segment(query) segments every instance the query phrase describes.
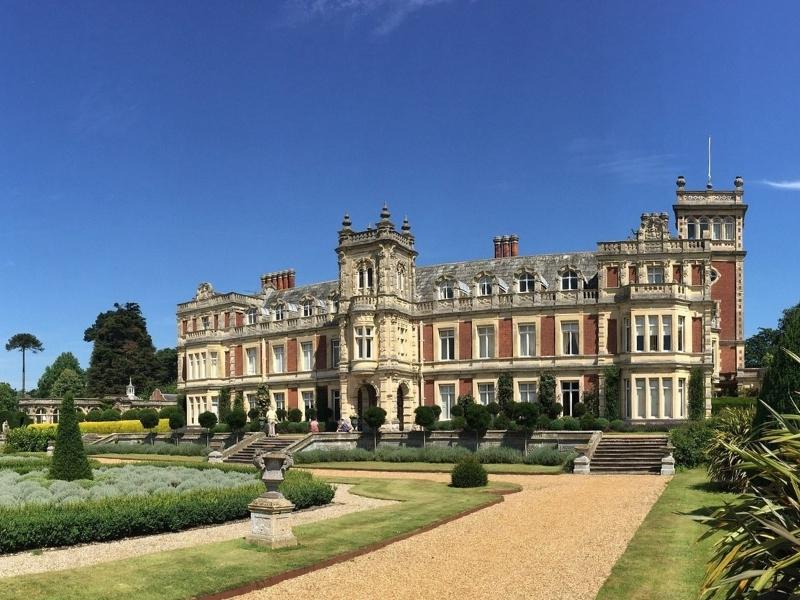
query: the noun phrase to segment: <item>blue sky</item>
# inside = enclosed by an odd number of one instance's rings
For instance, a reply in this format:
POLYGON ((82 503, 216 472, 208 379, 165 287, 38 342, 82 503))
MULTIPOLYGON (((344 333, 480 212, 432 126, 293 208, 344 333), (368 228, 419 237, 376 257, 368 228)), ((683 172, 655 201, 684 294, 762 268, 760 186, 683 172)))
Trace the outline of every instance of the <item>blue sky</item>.
MULTIPOLYGON (((714 136, 714 187, 729 189, 736 174, 745 177, 747 262, 745 310, 747 334, 775 323, 782 309, 798 301, 795 233, 800 227, 800 123, 799 6, 792 2, 499 2, 492 0, 308 0, 285 2, 35 2, 8 0, 0 4, 0 236, 0 339, 26 330, 39 336, 47 351, 29 360, 28 388, 58 353, 72 350, 86 366, 92 346, 82 341, 84 329, 115 302, 140 302, 157 347, 176 344, 175 304, 192 296, 198 281, 211 281, 218 290, 256 291, 260 273, 294 267, 300 284, 336 277, 335 236, 345 209, 359 228, 375 221, 384 200, 397 220, 409 215, 423 264, 490 256, 494 234, 517 233, 524 254, 593 249, 597 240, 625 239, 643 211, 671 211, 677 175, 684 174, 691 189, 705 184, 706 135, 714 136)), ((20 386, 19 353, 0 353, 0 379, 20 386)))

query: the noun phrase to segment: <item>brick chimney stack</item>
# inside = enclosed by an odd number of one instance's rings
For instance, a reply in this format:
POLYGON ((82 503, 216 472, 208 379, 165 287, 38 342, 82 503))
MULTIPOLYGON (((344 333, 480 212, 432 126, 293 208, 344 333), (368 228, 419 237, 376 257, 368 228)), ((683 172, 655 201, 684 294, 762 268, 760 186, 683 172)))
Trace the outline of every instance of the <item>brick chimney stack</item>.
POLYGON ((519 237, 515 234, 510 235, 498 236, 493 237, 494 249, 494 258, 513 257, 518 256, 519 250, 519 237))
POLYGON ((493 239, 494 245, 494 258, 498 258, 502 257, 501 242, 501 237, 496 235, 493 239))
POLYGON ((502 257, 506 257, 510 256, 510 240, 508 235, 504 235, 501 242, 502 250, 502 257))
POLYGON ((267 285, 271 285, 274 289, 279 290, 289 289, 295 287, 295 279, 296 277, 294 269, 286 270, 264 274, 261 278, 262 286, 267 285))
POLYGON ((518 256, 519 250, 519 237, 515 234, 510 235, 510 256, 514 257, 518 256))

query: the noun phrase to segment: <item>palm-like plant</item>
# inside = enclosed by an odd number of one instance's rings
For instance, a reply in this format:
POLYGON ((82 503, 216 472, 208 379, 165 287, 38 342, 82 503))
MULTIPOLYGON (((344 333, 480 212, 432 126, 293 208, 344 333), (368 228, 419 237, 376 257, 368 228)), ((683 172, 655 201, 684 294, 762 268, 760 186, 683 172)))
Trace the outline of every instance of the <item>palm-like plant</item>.
POLYGON ((731 408, 725 410, 719 415, 713 436, 706 451, 708 462, 708 472, 710 480, 732 491, 741 492, 746 491, 749 480, 746 473, 741 467, 743 460, 738 451, 729 450, 728 444, 734 444, 739 448, 747 448, 756 438, 753 428, 754 411, 749 408, 731 408))
POLYGON ((24 398, 25 392, 26 360, 26 351, 30 350, 33 354, 44 351, 44 347, 38 338, 32 334, 28 333, 18 333, 11 337, 5 347, 7 351, 18 350, 22 351, 22 395, 24 398))
MULTIPOLYGON (((751 443, 744 445, 733 442, 720 442, 730 451, 742 458, 739 467, 749 479, 748 492, 708 517, 696 516, 697 520, 705 522, 713 527, 703 537, 723 531, 724 535, 715 545, 714 555, 709 563, 703 585, 703 597, 708 598, 720 593, 725 598, 793 598, 800 592, 800 459, 800 414, 779 415, 772 410, 772 419, 751 443)), ((799 362, 800 358, 790 352, 793 358, 799 362)))

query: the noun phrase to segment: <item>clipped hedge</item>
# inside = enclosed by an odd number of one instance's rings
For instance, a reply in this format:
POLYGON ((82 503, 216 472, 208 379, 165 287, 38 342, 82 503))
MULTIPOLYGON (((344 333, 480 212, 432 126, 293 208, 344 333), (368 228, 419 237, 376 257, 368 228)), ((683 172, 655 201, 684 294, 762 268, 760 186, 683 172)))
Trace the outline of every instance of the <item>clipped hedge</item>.
POLYGON ((474 457, 470 457, 459 462, 453 469, 451 473, 451 486, 458 488, 482 487, 488 485, 488 475, 485 469, 474 457))
POLYGON ((561 452, 556 448, 552 446, 540 446, 530 451, 524 460, 525 464, 549 466, 557 466, 565 463, 569 453, 561 452))
POLYGON ((297 509, 301 509, 329 504, 333 499, 335 492, 335 487, 321 480, 314 478, 310 472, 304 471, 287 471, 285 480, 279 487, 279 491, 290 501, 294 504, 297 509))
POLYGON ((720 397, 712 398, 711 402, 712 406, 712 415, 716 415, 724 410, 728 408, 734 409, 735 408, 751 409, 755 410, 757 405, 755 398, 749 397, 729 397, 720 397))
MULTIPOLYGON (((87 421, 78 423, 82 434, 92 433, 97 434, 126 433, 148 433, 150 430, 145 429, 139 420, 121 420, 117 421, 101 421, 91 422, 87 421)), ((154 429, 158 433, 165 433, 170 431, 169 423, 169 419, 160 419, 158 426, 154 429)), ((27 427, 29 429, 41 429, 56 428, 51 424, 34 424, 27 427)))
POLYGON ((445 464, 458 463, 469 458, 474 458, 482 464, 517 464, 560 465, 565 463, 569 453, 559 452, 555 447, 547 446, 533 449, 525 456, 517 450, 505 447, 483 447, 476 452, 460 447, 441 447, 429 446, 425 448, 397 448, 385 447, 372 451, 361 449, 344 450, 340 449, 305 451, 294 454, 294 459, 297 464, 332 462, 357 462, 372 461, 397 463, 410 462, 445 463, 445 464))
POLYGON ((12 429, 7 432, 4 452, 8 453, 15 452, 46 452, 48 445, 48 440, 55 440, 55 427, 49 424, 46 428, 30 426, 12 429))
POLYGON ((256 481, 248 485, 234 488, 207 490, 197 490, 179 494, 170 493, 141 497, 120 497, 66 504, 56 510, 46 505, 27 505, 20 509, 0 509, 0 552, 8 553, 37 548, 63 546, 181 530, 196 526, 215 524, 249 517, 248 504, 263 491, 263 485, 256 481))
POLYGON ((128 443, 85 445, 86 451, 88 455, 109 454, 134 454, 157 455, 184 456, 206 456, 210 453, 211 449, 197 444, 173 444, 161 442, 153 444, 128 444, 128 443))

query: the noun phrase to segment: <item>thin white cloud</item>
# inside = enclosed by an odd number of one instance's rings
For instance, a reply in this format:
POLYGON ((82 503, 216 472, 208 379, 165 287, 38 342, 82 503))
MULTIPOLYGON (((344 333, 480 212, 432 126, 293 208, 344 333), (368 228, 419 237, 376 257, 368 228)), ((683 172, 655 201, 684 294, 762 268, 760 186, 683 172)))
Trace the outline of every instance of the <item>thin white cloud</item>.
POLYGON ((592 170, 600 173, 617 177, 629 183, 651 183, 660 179, 674 176, 679 170, 676 164, 676 156, 672 154, 651 154, 633 151, 623 147, 610 140, 598 140, 587 138, 579 138, 568 143, 566 148, 579 168, 592 170))
POLYGON ((369 22, 372 34, 376 36, 387 35, 403 24, 410 15, 424 9, 439 5, 453 2, 458 0, 287 0, 283 25, 298 26, 317 20, 363 21, 369 22))
POLYGON ((788 181, 778 181, 764 180, 761 182, 773 188, 787 190, 800 191, 800 180, 788 181))

